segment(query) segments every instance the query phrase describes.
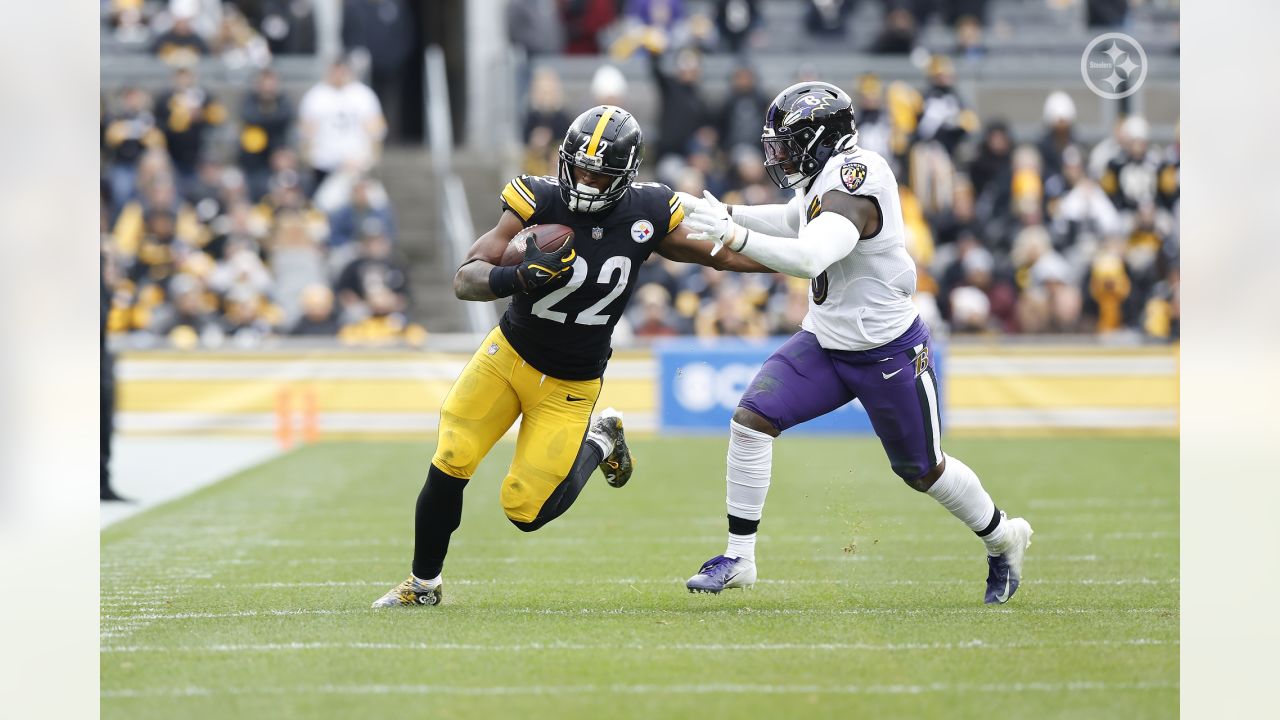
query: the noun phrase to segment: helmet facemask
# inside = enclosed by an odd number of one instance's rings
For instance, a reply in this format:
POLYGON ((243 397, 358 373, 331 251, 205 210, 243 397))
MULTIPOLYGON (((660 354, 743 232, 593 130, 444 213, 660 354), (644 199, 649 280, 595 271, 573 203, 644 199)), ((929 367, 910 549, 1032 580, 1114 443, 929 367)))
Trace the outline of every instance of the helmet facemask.
MULTIPOLYGON (((781 135, 776 134, 773 128, 767 127, 761 139, 765 156, 765 168, 771 180, 781 189, 791 188, 817 175, 825 161, 826 157, 819 158, 820 144, 825 128, 821 126, 804 128, 781 135)), ((823 155, 829 156, 829 151, 823 155)))
POLYGON ((562 144, 559 152, 558 177, 562 197, 572 212, 597 213, 608 209, 622 197, 637 174, 638 163, 633 164, 634 156, 628 159, 627 166, 631 169, 607 167, 602 152, 590 157, 582 147, 572 153, 562 144), (603 190, 577 181, 572 172, 574 166, 613 178, 609 185, 603 190))

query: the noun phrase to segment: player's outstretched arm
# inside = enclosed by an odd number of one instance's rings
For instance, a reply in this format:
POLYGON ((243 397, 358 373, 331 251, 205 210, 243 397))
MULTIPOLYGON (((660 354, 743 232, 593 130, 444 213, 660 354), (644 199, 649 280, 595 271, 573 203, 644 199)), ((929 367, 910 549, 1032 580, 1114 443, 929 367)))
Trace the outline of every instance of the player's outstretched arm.
POLYGON ((723 271, 758 273, 771 273, 776 271, 737 252, 723 251, 712 255, 713 243, 707 240, 694 240, 689 237, 690 230, 682 223, 660 241, 656 250, 658 254, 673 261, 699 264, 723 271))
MULTIPOLYGON (((801 226, 802 203, 798 197, 784 204, 750 205, 729 205, 725 206, 735 223, 744 228, 781 237, 797 237, 801 226)), ((713 207, 708 200, 682 192, 676 192, 688 214, 700 211, 710 211, 713 207)))
POLYGON ((518 217, 509 210, 504 210, 496 226, 475 241, 455 276, 454 283, 455 294, 459 299, 473 301, 490 301, 498 298, 490 284, 490 274, 501 260, 504 251, 513 238, 523 229, 523 225, 518 217))
POLYGON ((724 206, 707 193, 710 210, 693 212, 686 220, 693 232, 691 238, 697 240, 707 240, 747 256, 788 275, 809 279, 817 277, 832 264, 848 255, 863 234, 877 231, 880 223, 878 207, 868 199, 834 191, 823 197, 822 212, 800 230, 799 240, 771 235, 763 232, 754 232, 735 223, 724 206))

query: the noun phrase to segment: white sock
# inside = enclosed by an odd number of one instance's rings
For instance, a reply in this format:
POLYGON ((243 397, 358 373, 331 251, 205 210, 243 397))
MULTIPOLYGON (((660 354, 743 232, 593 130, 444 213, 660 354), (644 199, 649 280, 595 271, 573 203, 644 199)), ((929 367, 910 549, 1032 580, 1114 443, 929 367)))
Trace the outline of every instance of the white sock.
MULTIPOLYGON (((729 514, 747 520, 760 520, 770 481, 773 437, 731 421, 726 476, 727 493, 726 502, 729 514)), ((740 557, 754 561, 756 534, 737 535, 730 532, 725 556, 730 557, 740 557)))
POLYGON ((946 463, 944 472, 927 492, 945 508, 977 534, 996 524, 985 536, 980 536, 987 548, 989 555, 998 555, 1005 535, 1005 524, 997 518, 998 509, 973 470, 959 460, 949 455, 944 455, 946 463))
POLYGON ((609 457, 614 449, 614 443, 609 437, 593 432, 589 432, 585 441, 595 444, 601 451, 601 456, 602 460, 609 457))
POLYGON ((442 578, 442 573, 437 575, 434 579, 426 579, 420 578, 415 575, 411 574, 415 581, 430 586, 440 583, 442 578))
POLYGON ((724 555, 731 558, 745 558, 754 562, 754 553, 757 534, 752 532, 750 535, 736 535, 729 532, 728 539, 727 548, 724 555))

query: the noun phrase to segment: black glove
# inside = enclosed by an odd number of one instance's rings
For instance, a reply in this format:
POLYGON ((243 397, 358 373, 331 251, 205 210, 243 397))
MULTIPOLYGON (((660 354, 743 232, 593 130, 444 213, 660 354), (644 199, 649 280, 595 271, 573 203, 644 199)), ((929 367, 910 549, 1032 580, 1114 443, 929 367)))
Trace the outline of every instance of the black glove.
POLYGON ((491 289, 497 297, 506 297, 518 292, 528 293, 545 288, 561 279, 568 280, 577 255, 573 248, 573 238, 571 235, 560 248, 553 252, 546 252, 540 249, 530 237, 526 243, 524 262, 517 266, 496 267, 491 271, 489 279, 491 289))
POLYGON ((560 248, 552 252, 544 252, 531 237, 526 244, 525 253, 525 261, 516 268, 522 292, 529 292, 549 284, 562 276, 570 273, 577 256, 573 246, 573 236, 569 236, 560 248))

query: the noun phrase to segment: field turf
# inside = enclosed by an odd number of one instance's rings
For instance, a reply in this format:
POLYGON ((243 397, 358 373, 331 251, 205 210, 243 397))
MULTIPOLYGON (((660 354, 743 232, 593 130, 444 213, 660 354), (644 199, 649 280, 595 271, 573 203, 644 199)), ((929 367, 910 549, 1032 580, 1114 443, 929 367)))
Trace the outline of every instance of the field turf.
POLYGON ((413 505, 433 449, 421 443, 339 443, 310 446, 110 528, 102 534, 101 705, 103 718, 690 718, 1169 718, 1178 715, 1179 529, 1177 441, 1165 439, 952 439, 946 448, 977 470, 1001 507, 1028 518, 1036 530, 1021 590, 1005 607, 983 607, 984 553, 980 542, 936 504, 893 477, 875 440, 783 438, 775 446, 775 473, 758 549, 761 581, 753 590, 692 596, 682 582, 724 547, 724 438, 634 440, 637 474, 625 489, 609 488, 597 473, 569 513, 533 535, 519 532, 502 516, 497 489, 513 448, 500 443, 472 482, 445 572, 443 606, 373 611, 369 603, 407 575, 411 553, 413 505))

